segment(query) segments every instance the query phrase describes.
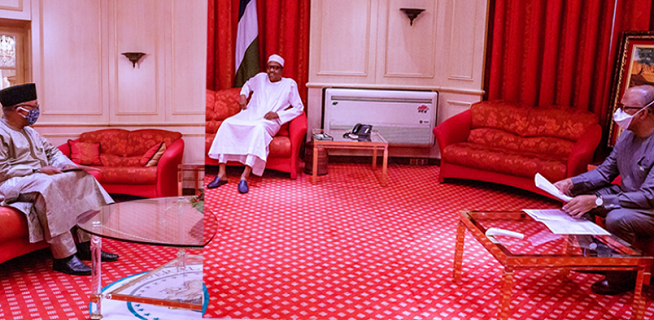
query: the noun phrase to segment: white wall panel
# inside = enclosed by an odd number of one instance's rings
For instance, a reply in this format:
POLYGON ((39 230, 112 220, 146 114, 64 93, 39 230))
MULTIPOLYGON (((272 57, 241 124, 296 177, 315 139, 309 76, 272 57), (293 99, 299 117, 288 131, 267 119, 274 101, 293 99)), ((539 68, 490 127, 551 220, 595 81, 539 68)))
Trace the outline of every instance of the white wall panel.
POLYGON ((207 1, 166 0, 32 0, 32 67, 43 114, 34 127, 56 145, 78 137, 80 133, 108 128, 121 128, 129 130, 153 128, 182 132, 186 145, 184 163, 204 163, 204 114, 205 106, 207 1), (147 53, 134 68, 122 52, 142 52, 147 53))
POLYGON ((167 120, 176 121, 189 121, 195 123, 200 122, 204 124, 204 116, 206 108, 206 76, 198 77, 206 74, 206 64, 198 61, 206 61, 206 40, 204 36, 207 29, 207 15, 205 6, 189 6, 186 0, 173 0, 172 5, 172 29, 170 38, 166 39, 165 43, 172 46, 171 51, 170 67, 165 69, 171 70, 170 78, 172 90, 167 90, 171 95, 171 112, 167 114, 167 120))
POLYGON ((103 86, 106 82, 106 68, 103 68, 103 54, 104 45, 102 38, 103 7, 100 2, 80 0, 62 0, 58 1, 39 1, 41 15, 37 16, 36 29, 32 31, 39 34, 40 41, 38 51, 33 57, 41 61, 40 69, 34 69, 39 80, 38 87, 44 120, 67 118, 71 115, 87 115, 96 117, 76 117, 70 120, 74 122, 80 121, 97 120, 103 116, 103 86), (74 19, 69 18, 72 11, 80 13, 78 17, 74 19))
POLYGON ((110 35, 115 43, 116 52, 111 56, 114 60, 116 69, 115 79, 116 83, 114 95, 115 101, 116 118, 128 115, 148 115, 148 120, 161 119, 163 115, 163 103, 159 86, 163 78, 158 67, 159 60, 163 59, 163 52, 160 48, 163 27, 159 22, 160 15, 151 13, 159 13, 159 7, 165 3, 154 0, 142 0, 138 1, 126 0, 119 0, 114 2, 113 19, 114 24, 110 35), (142 52, 147 54, 135 66, 121 53, 126 52, 142 52))
MULTIPOLYGON (((437 13, 435 1, 422 1, 414 5, 403 0, 391 0, 387 2, 386 11, 387 21, 384 38, 379 42, 385 49, 380 51, 380 60, 384 62, 381 66, 383 70, 383 77, 394 77, 411 78, 416 77, 433 79, 435 71, 435 47, 436 39, 435 34, 437 13), (405 13, 399 9, 407 7, 425 9, 411 24, 405 13)), ((379 83, 385 81, 378 78, 379 83)))
POLYGON ((453 22, 450 27, 451 31, 449 58, 449 78, 453 80, 461 80, 474 81, 473 69, 479 68, 479 62, 475 60, 476 44, 475 38, 476 24, 480 21, 477 17, 478 6, 475 0, 453 0, 451 15, 453 22), (461 25, 467 25, 463 29, 461 25))
POLYGON ((0 0, 0 18, 22 20, 31 20, 31 5, 30 0, 0 0))

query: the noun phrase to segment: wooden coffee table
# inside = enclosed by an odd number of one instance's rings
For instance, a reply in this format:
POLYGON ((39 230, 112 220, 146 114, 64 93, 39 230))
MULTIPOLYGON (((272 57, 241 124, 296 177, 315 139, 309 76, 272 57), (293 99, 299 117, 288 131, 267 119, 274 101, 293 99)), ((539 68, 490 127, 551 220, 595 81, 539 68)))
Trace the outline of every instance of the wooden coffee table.
POLYGON ((373 130, 370 137, 370 141, 358 141, 343 137, 343 134, 347 132, 346 130, 332 130, 327 133, 333 137, 334 141, 326 140, 313 140, 313 166, 311 183, 315 185, 317 182, 318 150, 325 149, 353 149, 372 150, 372 169, 376 171, 377 165, 377 159, 378 151, 383 151, 382 171, 380 185, 383 186, 387 186, 388 180, 387 172, 388 152, 388 143, 379 132, 373 130))
POLYGON ((650 267, 654 259, 629 246, 626 242, 612 235, 604 236, 558 235, 552 234, 546 226, 520 211, 502 212, 461 211, 459 220, 454 260, 453 278, 456 283, 461 283, 462 273, 462 264, 465 230, 469 230, 472 235, 504 268, 501 283, 501 290, 497 319, 509 319, 513 283, 513 270, 521 268, 558 268, 567 277, 571 268, 578 270, 598 270, 637 271, 636 285, 632 307, 632 319, 642 319, 644 315, 645 302, 642 296, 642 284, 649 284, 650 276, 650 267), (525 235, 524 240, 506 236, 486 236, 486 231, 492 227, 517 232, 525 235))

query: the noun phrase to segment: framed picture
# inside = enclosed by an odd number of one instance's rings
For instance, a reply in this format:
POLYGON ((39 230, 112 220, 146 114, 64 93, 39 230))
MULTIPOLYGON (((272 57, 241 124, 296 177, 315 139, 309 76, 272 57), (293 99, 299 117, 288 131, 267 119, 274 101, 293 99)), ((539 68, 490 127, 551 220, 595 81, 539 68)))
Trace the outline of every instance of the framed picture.
MULTIPOLYGON (((625 90, 631 87, 645 84, 654 85, 654 32, 648 31, 628 31, 623 33, 620 55, 620 59, 616 66, 614 84, 609 119, 612 119, 612 115, 618 107, 620 101, 625 90)), ((613 147, 622 131, 612 120, 610 122, 608 146, 613 147)))

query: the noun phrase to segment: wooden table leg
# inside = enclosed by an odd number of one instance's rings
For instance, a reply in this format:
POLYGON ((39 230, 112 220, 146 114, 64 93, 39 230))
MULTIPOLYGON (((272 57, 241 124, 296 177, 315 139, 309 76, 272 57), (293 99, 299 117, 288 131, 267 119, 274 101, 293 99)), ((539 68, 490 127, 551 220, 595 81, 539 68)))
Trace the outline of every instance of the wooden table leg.
POLYGON ((312 174, 312 178, 311 182, 314 186, 317 182, 317 178, 318 162, 318 148, 314 140, 313 149, 313 155, 312 174))
POLYGON ((183 174, 182 170, 178 170, 178 196, 182 196, 183 194, 183 186, 182 182, 183 174))
POLYGON ((644 281, 644 276, 645 268, 641 266, 638 270, 638 274, 637 274, 633 300, 632 307, 632 313, 631 320, 639 320, 643 319, 644 315, 645 307, 645 302, 642 296, 642 289, 644 281))
POLYGON ((455 283, 461 283, 462 277, 462 260, 464 248, 465 232, 465 224, 460 220, 457 227, 457 232, 455 249, 454 260, 453 275, 453 279, 455 283))
POLYGON ((500 300, 498 306, 498 313, 497 320, 504 320, 509 319, 511 299, 513 283, 513 267, 507 266, 504 270, 502 277, 501 285, 500 300))
POLYGON ((384 148, 383 158, 382 169, 382 186, 387 186, 388 182, 387 166, 388 156, 388 148, 386 145, 384 148))
POLYGON ((195 171, 194 169, 194 177, 195 191, 194 195, 198 195, 199 194, 200 186, 199 175, 200 177, 200 172, 197 168, 195 171))
MULTIPOLYGON (((573 250, 573 246, 572 241, 577 238, 575 237, 570 237, 570 235, 564 235, 564 236, 566 240, 566 245, 563 252, 564 255, 567 256, 571 255, 573 250)), ((568 279, 569 279, 570 275, 570 268, 561 268, 560 273, 560 275, 568 279)))
POLYGON ((377 147, 373 148, 372 166, 372 169, 375 170, 376 170, 377 166, 377 147))

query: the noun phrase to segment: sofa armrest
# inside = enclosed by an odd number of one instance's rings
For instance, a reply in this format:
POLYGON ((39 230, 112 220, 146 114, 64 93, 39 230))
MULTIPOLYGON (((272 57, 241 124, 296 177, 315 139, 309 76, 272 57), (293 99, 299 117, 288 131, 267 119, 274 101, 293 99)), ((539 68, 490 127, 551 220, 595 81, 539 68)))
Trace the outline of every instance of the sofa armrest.
POLYGON ((291 144, 291 168, 290 173, 291 179, 296 179, 297 175, 297 167, 299 163, 300 154, 300 148, 306 136, 307 128, 308 127, 306 114, 304 111, 302 114, 290 121, 289 126, 289 137, 291 144))
POLYGON ((567 163, 567 177, 572 177, 587 171, 587 165, 591 163, 596 149, 601 139, 602 131, 600 124, 595 124, 586 130, 577 141, 573 148, 567 163))
MULTIPOLYGON (((71 157, 71 153, 70 146, 67 141, 66 143, 63 144, 58 146, 58 148, 64 155, 70 159, 71 157)), ((78 139, 74 140, 72 141, 78 141, 78 139)))
POLYGON ((181 137, 171 144, 166 150, 157 164, 157 197, 177 196, 177 187, 178 167, 182 162, 184 147, 184 142, 181 137))
POLYGON ((467 110, 448 119, 433 129, 433 132, 436 137, 442 157, 443 151, 450 144, 461 142, 465 142, 469 136, 471 124, 471 110, 467 110))

